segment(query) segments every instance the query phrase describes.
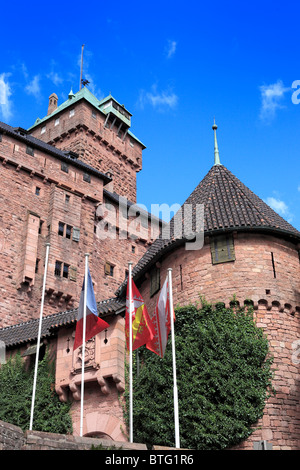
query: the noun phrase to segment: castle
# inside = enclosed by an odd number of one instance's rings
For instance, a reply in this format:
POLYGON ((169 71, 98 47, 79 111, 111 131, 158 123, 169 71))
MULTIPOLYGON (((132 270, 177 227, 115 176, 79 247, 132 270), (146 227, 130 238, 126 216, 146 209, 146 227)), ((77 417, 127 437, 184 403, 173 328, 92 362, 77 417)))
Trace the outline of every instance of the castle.
MULTIPOLYGON (((127 440, 121 430, 125 423, 117 394, 124 392, 125 337, 124 332, 125 293, 128 261, 134 262, 133 276, 149 310, 153 309, 168 268, 172 268, 174 304, 198 300, 200 292, 210 302, 222 301, 229 305, 234 293, 241 304, 250 299, 253 304, 257 323, 267 333, 275 360, 275 387, 277 395, 266 402, 265 413, 257 429, 239 448, 252 449, 264 442, 276 449, 300 449, 300 389, 298 365, 293 360, 293 346, 300 333, 300 266, 299 261, 300 233, 277 214, 252 192, 221 163, 214 123, 215 160, 212 167, 182 206, 204 206, 203 246, 198 250, 186 249, 186 237, 175 237, 173 222, 168 238, 161 236, 162 222, 155 219, 155 234, 151 215, 136 206, 136 173, 142 169, 142 152, 145 146, 131 131, 131 113, 111 96, 99 101, 85 86, 75 94, 71 91, 66 101, 59 106, 56 94, 50 95, 47 115, 27 130, 0 123, 0 172, 5 185, 1 185, 0 242, 1 297, 0 302, 0 340, 5 341, 7 352, 19 349, 26 360, 31 361, 36 352, 37 333, 46 243, 51 243, 42 330, 42 347, 52 348, 56 354, 56 390, 62 401, 72 398, 73 433, 79 435, 79 410, 81 371, 81 355, 73 346, 78 304, 84 272, 84 252, 91 253, 90 266, 99 313, 111 326, 87 343, 88 356, 85 377, 87 398, 85 404, 84 435, 101 436, 118 441, 127 440), (113 236, 100 236, 99 227, 105 227, 113 236)), ((197 223, 194 210, 189 224, 195 231, 197 223)))

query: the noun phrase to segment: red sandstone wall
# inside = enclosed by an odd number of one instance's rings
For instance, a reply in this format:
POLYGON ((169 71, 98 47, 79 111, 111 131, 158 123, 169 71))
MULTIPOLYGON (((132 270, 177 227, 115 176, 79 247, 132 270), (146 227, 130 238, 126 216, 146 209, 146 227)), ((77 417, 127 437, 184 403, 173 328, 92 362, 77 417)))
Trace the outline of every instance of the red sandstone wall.
MULTIPOLYGON (((164 281, 168 268, 172 268, 174 299, 174 304, 178 303, 183 304, 198 301, 200 295, 205 297, 208 302, 224 301, 227 306, 235 294, 242 305, 245 299, 251 299, 257 307, 259 299, 266 299, 270 302, 277 301, 283 307, 288 304, 293 312, 300 304, 300 266, 298 253, 293 244, 266 235, 250 234, 237 234, 234 241, 236 261, 213 265, 211 257, 210 244, 206 242, 203 248, 197 251, 187 250, 182 246, 161 260, 161 285, 164 281), (276 279, 274 276, 271 255, 272 251, 276 270, 276 279)), ((157 295, 150 299, 150 286, 148 282, 144 282, 141 287, 141 292, 148 301, 150 309, 154 308, 157 299, 157 295)))
POLYGON ((45 251, 45 242, 51 243, 49 259, 44 310, 45 315, 66 310, 78 305, 84 274, 84 253, 90 253, 90 268, 94 283, 97 302, 113 296, 115 291, 125 277, 125 271, 129 261, 136 262, 148 247, 147 242, 144 238, 119 240, 119 235, 115 239, 99 240, 95 227, 97 206, 103 202, 103 181, 92 174, 90 183, 83 181, 83 170, 69 164, 69 173, 61 172, 61 161, 35 148, 34 156, 26 155, 26 144, 4 134, 0 146, 0 204, 0 273, 1 277, 0 294, 0 326, 3 327, 22 322, 39 316, 44 269, 45 251), (59 221, 79 230, 79 241, 58 235, 59 221), (67 263, 75 276, 66 278, 54 274, 56 260, 67 263), (105 275, 104 266, 106 261, 113 263, 115 267, 113 276, 105 275), (40 260, 35 273, 36 259, 40 260), (38 186, 40 195, 35 194, 38 186), (66 203, 66 195, 70 199, 66 203), (133 254, 132 246, 136 247, 133 254))
MULTIPOLYGON (((274 386, 278 394, 267 401, 263 418, 256 424, 258 428, 248 440, 236 448, 253 449, 253 441, 266 440, 272 444, 274 449, 300 449, 300 376, 295 354, 296 341, 300 339, 300 267, 297 249, 291 243, 268 236, 253 234, 238 234, 234 240, 236 261, 212 266, 210 249, 210 245, 206 244, 201 251, 186 251, 183 246, 161 259, 161 286, 165 279, 168 268, 172 268, 174 306, 199 301, 199 293, 210 302, 222 301, 228 306, 234 295, 242 306, 247 298, 254 302, 257 325, 263 328, 269 339, 271 353, 274 357, 274 369, 275 373, 274 386), (273 251, 276 273, 275 279, 271 257, 273 251)), ((150 298, 149 281, 144 281, 139 288, 150 314, 154 309, 159 293, 150 298)))
POLYGON ((117 136, 117 127, 109 128, 104 128, 105 117, 102 113, 98 112, 95 118, 92 115, 92 106, 85 101, 75 103, 74 107, 75 113, 71 118, 70 113, 71 106, 65 110, 49 119, 44 123, 32 130, 32 135, 63 150, 71 150, 79 154, 79 158, 93 167, 104 173, 109 171, 113 173, 114 189, 117 193, 127 197, 131 201, 136 202, 136 173, 142 169, 142 148, 141 144, 127 135, 125 140, 117 136), (59 124, 55 124, 59 117, 59 124), (41 133, 45 127, 45 132, 41 133))
MULTIPOLYGON (((84 411, 83 434, 103 437, 118 441, 127 441, 126 428, 123 417, 122 400, 122 394, 125 388, 125 378, 124 374, 125 360, 125 348, 124 319, 120 317, 113 317, 108 319, 109 327, 107 331, 103 331, 86 343, 84 411)), ((56 364, 56 379, 55 388, 60 397, 61 401, 72 399, 72 410, 73 434, 77 437, 80 433, 80 408, 82 363, 81 358, 81 348, 73 350, 74 337, 75 329, 65 329, 61 328, 58 334, 56 364)))

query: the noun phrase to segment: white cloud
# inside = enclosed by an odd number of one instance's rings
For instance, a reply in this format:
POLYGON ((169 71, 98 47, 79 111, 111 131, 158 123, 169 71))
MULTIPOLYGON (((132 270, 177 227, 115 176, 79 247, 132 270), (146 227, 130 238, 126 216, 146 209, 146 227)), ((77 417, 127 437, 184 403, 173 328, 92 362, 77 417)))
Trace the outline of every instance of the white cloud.
POLYGON ((293 216, 290 212, 289 208, 285 202, 277 198, 273 197, 266 197, 265 201, 270 207, 289 222, 291 222, 293 218, 293 216))
POLYGON ((146 92, 145 90, 141 90, 139 99, 139 103, 142 108, 147 104, 151 104, 154 108, 162 110, 168 108, 174 109, 177 105, 178 101, 178 96, 174 93, 170 91, 166 91, 158 92, 156 87, 154 84, 150 92, 146 92))
POLYGON ((32 80, 25 88, 26 93, 27 93, 34 96, 34 97, 38 99, 41 95, 40 82, 40 77, 39 75, 35 75, 32 80))
POLYGON ((12 94, 10 86, 8 80, 9 74, 3 73, 0 76, 0 114, 5 121, 8 121, 12 116, 12 103, 10 99, 10 97, 12 94))
POLYGON ((283 108, 282 101, 286 92, 291 89, 284 86, 281 80, 279 80, 273 84, 260 86, 261 97, 262 103, 261 102, 260 118, 265 121, 266 120, 270 120, 274 118, 277 110, 283 108))
POLYGON ((168 59, 169 59, 175 54, 177 46, 177 42, 176 41, 168 40, 168 43, 166 49, 166 54, 168 59))
POLYGON ((63 79, 62 78, 57 72, 51 71, 48 75, 47 73, 47 78, 48 78, 57 86, 63 83, 63 79))

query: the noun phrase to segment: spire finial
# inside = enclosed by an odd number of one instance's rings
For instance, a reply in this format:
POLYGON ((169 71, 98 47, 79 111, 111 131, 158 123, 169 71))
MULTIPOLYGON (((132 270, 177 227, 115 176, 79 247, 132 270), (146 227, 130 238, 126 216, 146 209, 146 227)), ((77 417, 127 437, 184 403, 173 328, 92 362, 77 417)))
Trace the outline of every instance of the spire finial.
POLYGON ((214 123, 212 127, 212 128, 214 132, 214 158, 215 162, 214 165, 219 165, 221 164, 220 161, 218 146, 216 133, 217 127, 216 123, 215 122, 215 117, 214 119, 214 123))
POLYGON ((73 92, 72 88, 72 86, 68 96, 69 99, 73 98, 75 96, 73 92))

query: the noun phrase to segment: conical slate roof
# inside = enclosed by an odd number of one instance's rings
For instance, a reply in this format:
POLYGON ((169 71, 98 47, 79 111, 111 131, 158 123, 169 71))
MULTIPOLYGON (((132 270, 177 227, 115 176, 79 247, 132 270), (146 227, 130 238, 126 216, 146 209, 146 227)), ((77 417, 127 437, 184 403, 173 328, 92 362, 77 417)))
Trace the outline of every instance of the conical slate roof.
MULTIPOLYGON (((185 242, 189 232, 184 225, 190 225, 196 234, 196 206, 203 204, 204 208, 204 235, 215 234, 224 232, 237 231, 268 232, 278 236, 300 241, 300 232, 280 216, 270 207, 247 187, 223 165, 215 164, 191 194, 182 206, 182 237, 177 238, 174 226, 174 217, 170 223, 170 235, 167 239, 162 236, 156 239, 134 268, 132 272, 134 278, 140 277, 147 270, 166 252, 185 242), (192 221, 185 216, 185 208, 189 204, 192 208, 192 221)), ((119 295, 124 289, 124 284, 118 290, 119 295)))
POLYGON ((300 232, 287 222, 262 200, 247 187, 224 166, 220 165, 214 165, 205 177, 199 184, 189 197, 184 204, 204 204, 204 231, 209 232, 222 229, 262 228, 285 232, 300 238, 300 232))

